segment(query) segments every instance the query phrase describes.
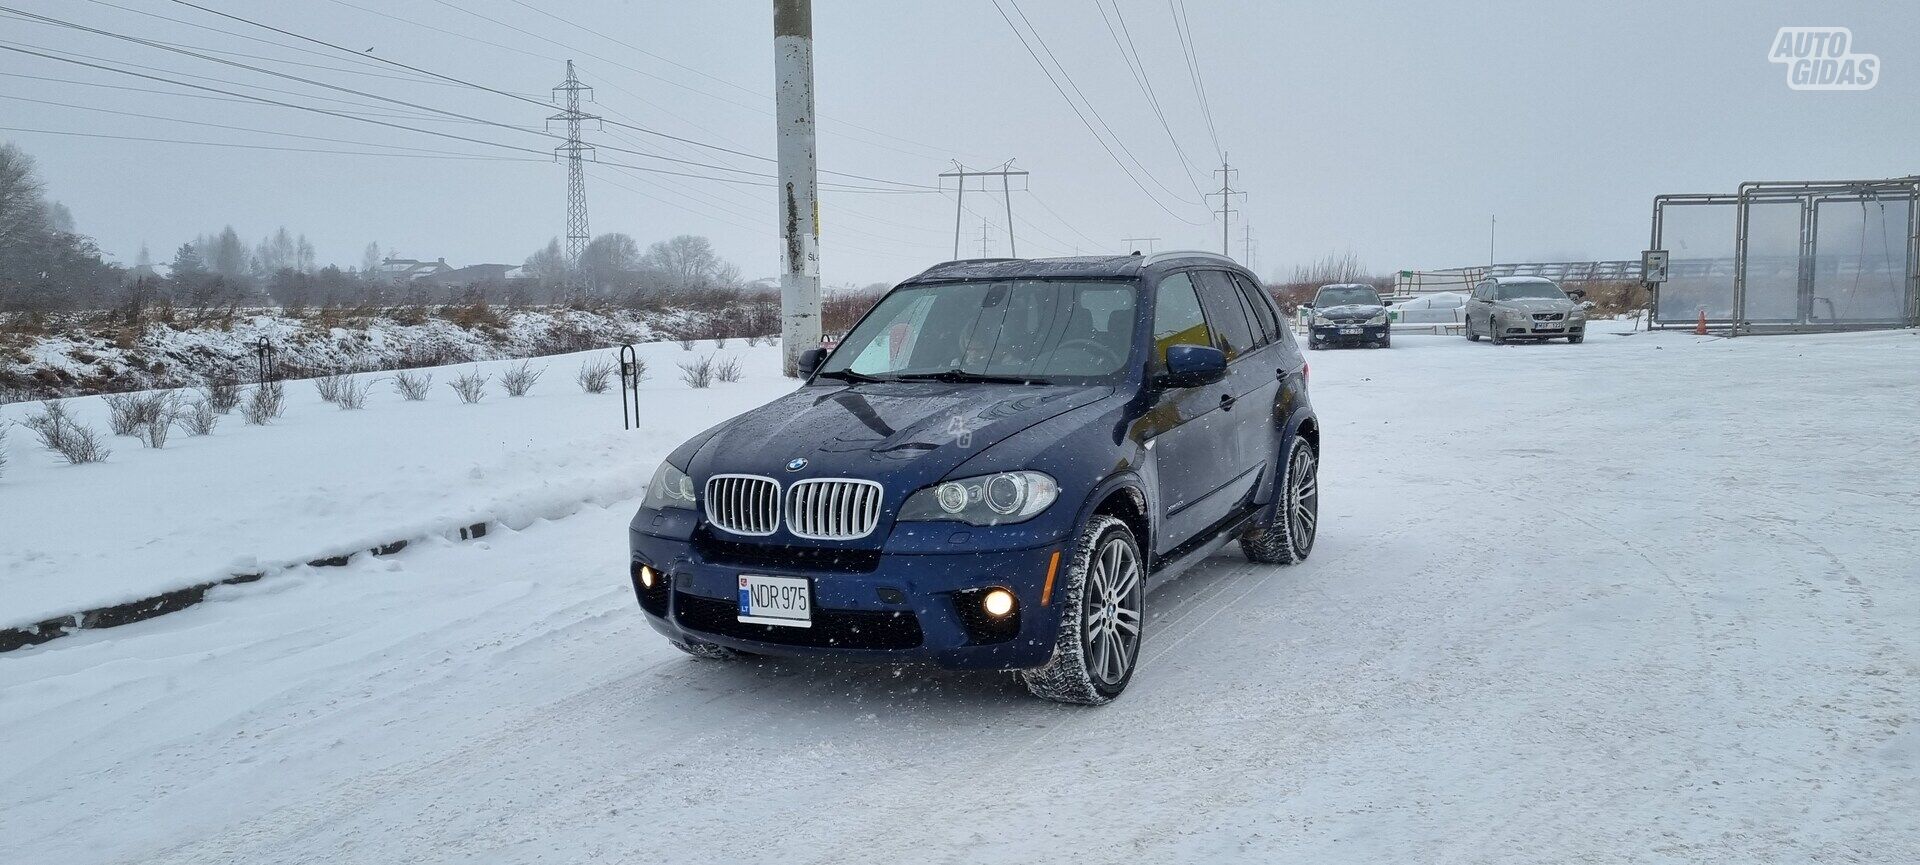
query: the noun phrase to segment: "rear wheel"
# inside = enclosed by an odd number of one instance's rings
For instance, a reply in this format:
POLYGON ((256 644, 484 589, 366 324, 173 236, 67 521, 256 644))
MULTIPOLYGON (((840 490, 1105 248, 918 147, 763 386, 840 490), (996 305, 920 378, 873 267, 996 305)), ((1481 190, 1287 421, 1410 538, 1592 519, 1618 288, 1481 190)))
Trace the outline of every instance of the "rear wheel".
POLYGON ((1104 704, 1120 694, 1129 682, 1137 660, 1144 616, 1145 576, 1144 560, 1131 530, 1120 520, 1106 516, 1094 516, 1086 528, 1058 593, 1060 621, 1053 656, 1046 665, 1020 673, 1024 682, 1033 695, 1057 702, 1090 705, 1104 704))
POLYGON ((1478 342, 1480 338, 1478 331, 1474 328, 1471 316, 1469 314, 1465 319, 1465 334, 1468 340, 1472 342, 1478 342))
POLYGON ((1277 485, 1275 505, 1264 523, 1248 529, 1239 539, 1244 555, 1254 563, 1291 565, 1304 560, 1310 554, 1317 532, 1317 457, 1311 444, 1303 437, 1295 436, 1290 443, 1284 464, 1285 470, 1277 485))

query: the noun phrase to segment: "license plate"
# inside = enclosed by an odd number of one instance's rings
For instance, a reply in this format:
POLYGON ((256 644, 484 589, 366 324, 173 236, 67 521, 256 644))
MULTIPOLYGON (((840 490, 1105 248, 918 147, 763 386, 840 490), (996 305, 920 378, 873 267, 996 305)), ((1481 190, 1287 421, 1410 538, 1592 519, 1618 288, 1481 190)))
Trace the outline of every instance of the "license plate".
POLYGON ((811 602, 809 581, 804 578, 783 577, 742 574, 738 582, 738 622, 793 627, 811 627, 811 602))
POLYGON ((1339 329, 1339 333, 1345 335, 1356 335, 1362 333, 1362 328, 1358 327, 1343 327, 1339 329))

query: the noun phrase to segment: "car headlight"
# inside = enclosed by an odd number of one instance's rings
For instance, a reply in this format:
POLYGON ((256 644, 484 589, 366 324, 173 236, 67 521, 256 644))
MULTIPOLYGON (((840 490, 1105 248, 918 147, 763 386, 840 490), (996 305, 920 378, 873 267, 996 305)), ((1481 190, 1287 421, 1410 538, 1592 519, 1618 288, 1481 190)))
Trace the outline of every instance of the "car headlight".
POLYGON ((1567 319, 1572 320, 1584 319, 1586 316, 1586 310, 1576 307, 1566 314, 1567 319))
POLYGON ((655 509, 672 508, 694 509, 695 505, 696 490, 691 479, 687 474, 668 462, 662 461, 649 484, 642 506, 655 509))
POLYGON ((1050 476, 1036 471, 1016 471, 945 481, 913 493, 902 506, 898 520, 903 521, 957 521, 979 526, 988 526, 1023 522, 1043 512, 1059 495, 1058 483, 1050 476))
POLYGON ((1381 325, 1386 324, 1388 320, 1388 314, 1383 310, 1381 313, 1367 320, 1366 325, 1381 325))
POLYGON ((1312 323, 1317 326, 1330 326, 1335 322, 1321 315, 1315 315, 1312 320, 1312 323))

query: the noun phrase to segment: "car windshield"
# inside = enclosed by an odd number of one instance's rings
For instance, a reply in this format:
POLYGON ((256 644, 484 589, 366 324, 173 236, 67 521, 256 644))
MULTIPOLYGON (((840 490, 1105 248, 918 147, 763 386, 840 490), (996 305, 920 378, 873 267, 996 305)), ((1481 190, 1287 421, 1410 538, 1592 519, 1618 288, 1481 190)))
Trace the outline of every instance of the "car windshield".
POLYGON ((1329 307, 1347 305, 1380 305, 1379 295, 1373 288, 1364 286, 1323 287, 1317 294, 1315 307, 1329 307))
POLYGON ((1545 282, 1521 282, 1519 283, 1503 283, 1498 286, 1497 298, 1501 300, 1538 298, 1539 299, 1566 299, 1564 292, 1553 283, 1545 282))
POLYGON ((820 369, 821 377, 872 380, 935 378, 951 380, 1002 380, 1022 382, 1083 382, 1110 377, 1125 368, 1133 341, 1137 292, 1132 283, 1058 280, 996 280, 916 285, 893 290, 851 331, 820 369))

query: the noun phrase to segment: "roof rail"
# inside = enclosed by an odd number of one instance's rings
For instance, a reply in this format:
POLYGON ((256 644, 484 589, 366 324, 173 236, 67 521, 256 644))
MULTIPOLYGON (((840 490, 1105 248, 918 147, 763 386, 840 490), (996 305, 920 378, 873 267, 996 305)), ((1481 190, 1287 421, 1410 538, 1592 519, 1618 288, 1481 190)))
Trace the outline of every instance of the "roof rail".
POLYGON ((1176 258, 1190 258, 1197 257, 1211 259, 1238 266, 1238 262, 1223 254, 1199 250, 1172 250, 1155 253, 1147 257, 1142 261, 1143 266, 1149 266, 1158 262, 1176 258))

